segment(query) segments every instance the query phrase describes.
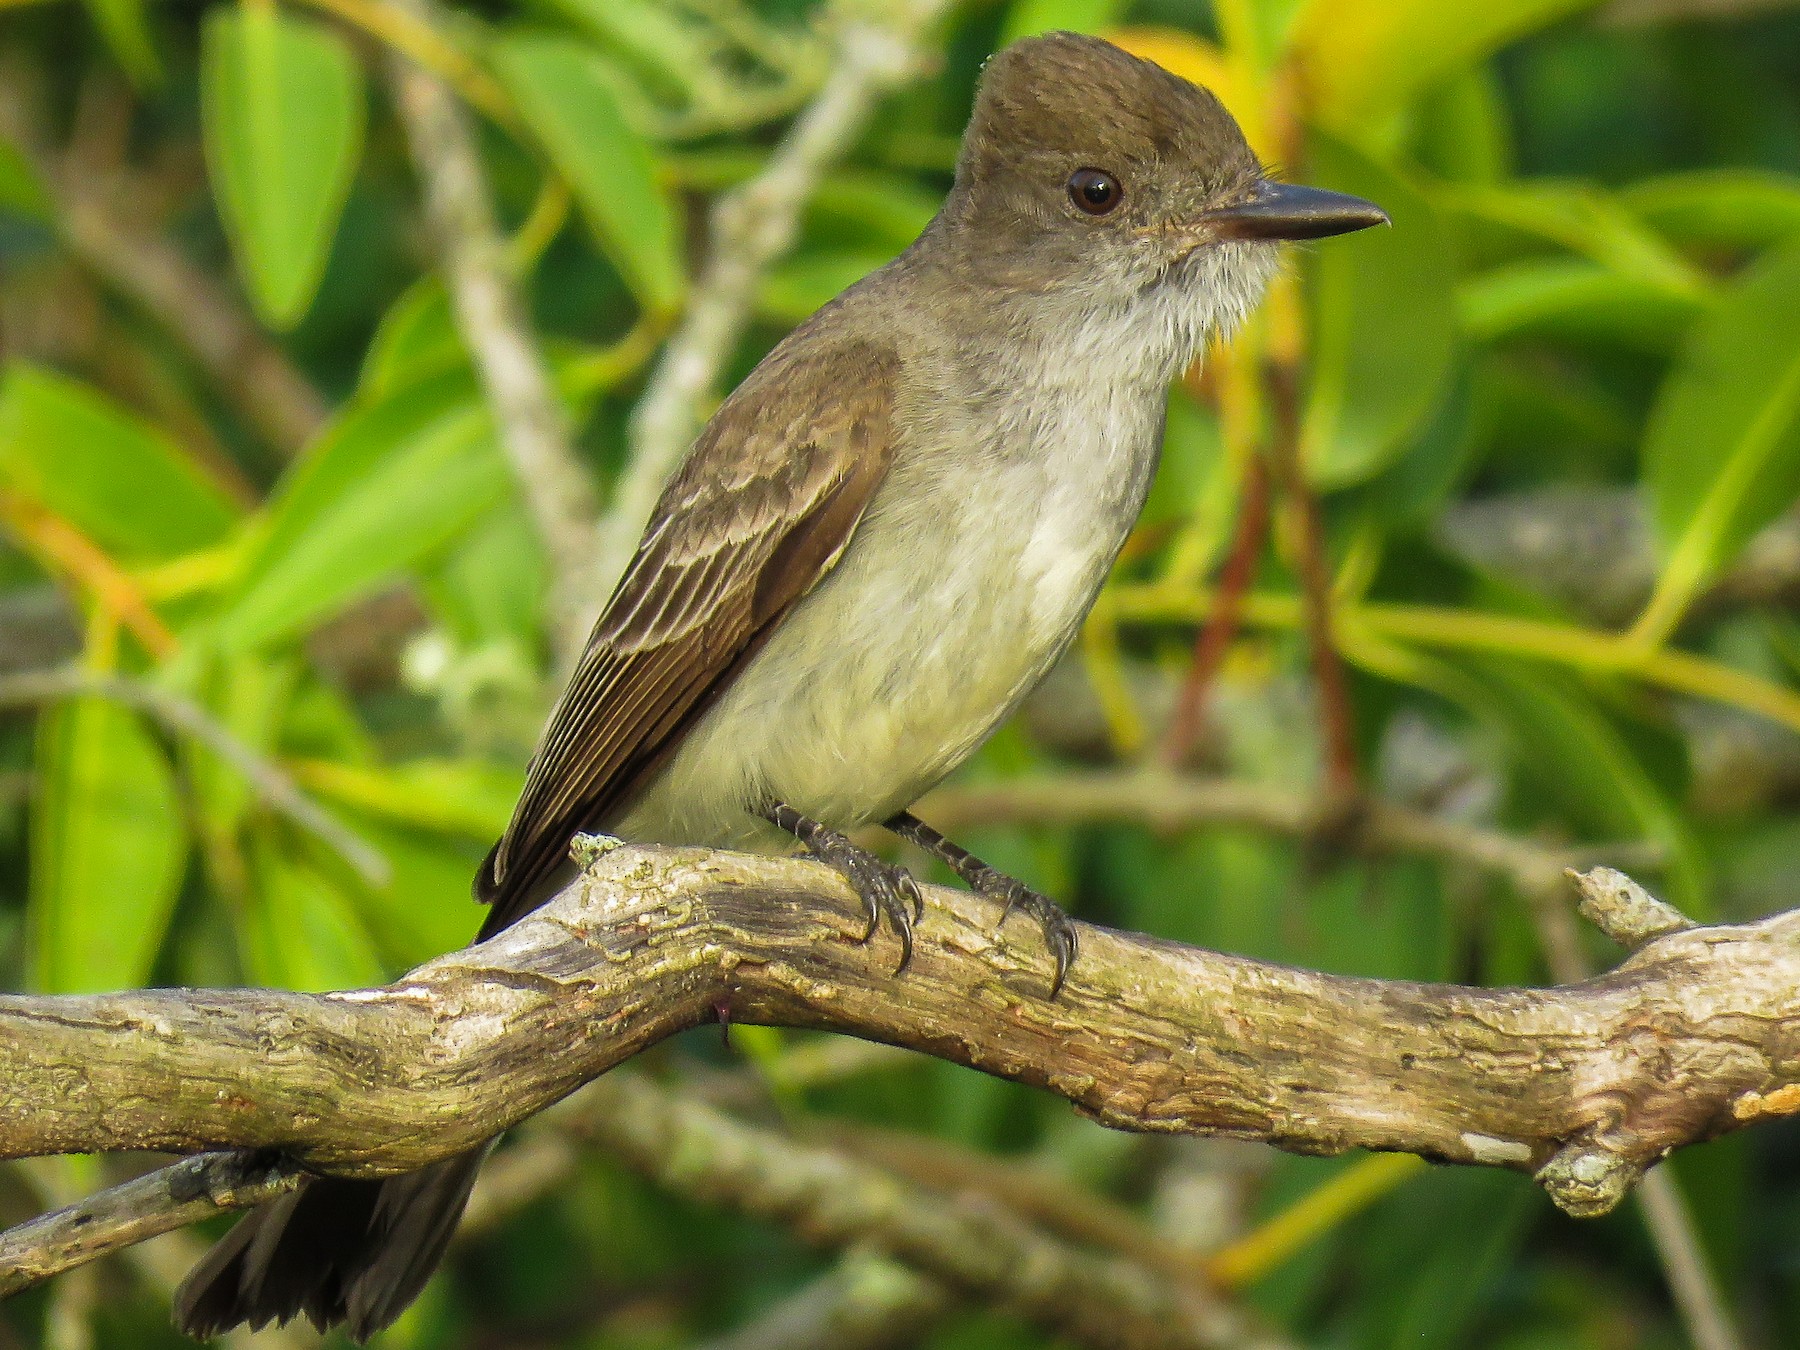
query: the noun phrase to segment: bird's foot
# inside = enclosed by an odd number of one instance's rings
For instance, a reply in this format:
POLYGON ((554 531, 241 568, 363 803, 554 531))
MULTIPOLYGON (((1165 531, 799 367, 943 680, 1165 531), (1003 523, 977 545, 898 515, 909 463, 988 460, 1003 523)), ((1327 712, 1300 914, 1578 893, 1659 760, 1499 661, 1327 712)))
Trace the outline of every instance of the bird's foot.
POLYGON ((1049 995, 1052 1000, 1057 997, 1078 951, 1077 932, 1074 922, 1057 903, 1013 878, 990 867, 985 874, 970 882, 974 890, 1005 905, 1000 925, 1016 910, 1037 921, 1054 963, 1049 995))
POLYGON ((868 923, 860 941, 872 939, 885 915, 901 942, 901 957, 894 973, 904 972, 913 954, 913 925, 923 917, 924 901, 918 882, 906 868, 888 863, 852 842, 849 838, 779 802, 767 809, 766 816, 771 822, 800 841, 810 855, 842 875, 863 900, 868 923))
POLYGON ((1016 909, 1037 920, 1054 963, 1049 995, 1053 1000, 1061 990, 1068 971, 1077 954, 1076 925, 1055 902, 976 857, 909 812, 901 812, 888 819, 884 826, 949 865, 975 892, 1005 905, 1001 923, 1016 909))

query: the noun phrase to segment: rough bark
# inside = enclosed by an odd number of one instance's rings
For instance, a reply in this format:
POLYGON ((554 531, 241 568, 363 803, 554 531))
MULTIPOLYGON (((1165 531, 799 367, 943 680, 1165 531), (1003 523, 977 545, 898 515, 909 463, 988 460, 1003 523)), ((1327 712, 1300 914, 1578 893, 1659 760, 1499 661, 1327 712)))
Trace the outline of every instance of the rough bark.
MULTIPOLYGON (((999 908, 967 893, 931 887, 912 965, 896 977, 892 936, 861 944, 862 906, 831 872, 803 860, 625 847, 607 850, 552 904, 484 945, 436 959, 387 988, 328 994, 178 990, 0 1000, 0 1157, 114 1149, 280 1148, 316 1170, 371 1175, 413 1168, 475 1144, 673 1032, 715 1019, 828 1029, 901 1045, 1060 1093, 1099 1121, 1124 1129, 1225 1134, 1323 1154, 1361 1146, 1531 1171, 1565 1210, 1597 1214, 1615 1205, 1641 1171, 1677 1147, 1800 1108, 1800 911, 1741 926, 1665 930, 1604 976, 1558 989, 1487 989, 1359 979, 1302 971, 1084 925, 1070 984, 1054 1003, 1044 998, 1050 964, 1034 926, 1016 918, 997 932, 999 908)), ((1590 912, 1605 921, 1617 897, 1620 936, 1642 935, 1640 899, 1603 868, 1586 879, 1590 912)))

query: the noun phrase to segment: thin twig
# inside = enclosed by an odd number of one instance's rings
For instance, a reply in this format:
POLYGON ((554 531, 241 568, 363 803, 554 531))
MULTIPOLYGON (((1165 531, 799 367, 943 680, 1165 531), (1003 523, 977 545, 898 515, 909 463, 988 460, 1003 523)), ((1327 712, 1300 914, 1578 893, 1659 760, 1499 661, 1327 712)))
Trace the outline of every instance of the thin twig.
POLYGON ((711 214, 707 261, 685 316, 666 349, 631 420, 631 460, 601 526, 597 582, 607 588, 621 574, 665 480, 697 430, 703 409, 747 324, 758 285, 767 268, 794 243, 803 206, 823 174, 847 152, 881 98, 921 65, 924 31, 951 6, 952 0, 892 0, 885 23, 846 13, 841 18, 832 70, 819 92, 789 130, 757 176, 716 201, 711 214))
MULTIPOLYGON (((1170 774, 1152 769, 1061 774, 938 789, 918 804, 918 813, 950 832, 975 824, 1020 823, 1048 825, 1088 822, 1138 823, 1160 831, 1220 824, 1245 825, 1304 838, 1317 829, 1317 802, 1305 795, 1242 780, 1170 774)), ((1602 858, 1640 868, 1658 861, 1655 852, 1636 842, 1562 849, 1525 837, 1450 820, 1376 800, 1363 813, 1353 842, 1379 852, 1413 854, 1468 864, 1508 878, 1523 891, 1570 897, 1564 870, 1602 858)))
POLYGON ((1314 672, 1324 755, 1326 801, 1339 813, 1353 810, 1361 791, 1354 717, 1342 659, 1333 638, 1331 579, 1321 504, 1300 463, 1301 395, 1297 365, 1279 358, 1269 362, 1265 374, 1271 412, 1270 470, 1276 487, 1298 519, 1296 571, 1300 582, 1304 624, 1314 672))
POLYGON ((1647 1173, 1636 1190, 1637 1202, 1678 1310, 1696 1350, 1744 1350, 1744 1346, 1701 1244, 1691 1211, 1673 1173, 1664 1168, 1647 1173))
POLYGON ((197 704, 179 694, 140 680, 74 669, 62 669, 0 676, 0 709, 26 707, 78 697, 100 697, 133 707, 162 723, 169 730, 192 737, 240 773, 266 807, 282 815, 335 852, 369 885, 384 886, 392 873, 385 857, 310 800, 284 771, 246 745, 197 704))
POLYGON ((1254 581, 1270 521, 1270 483, 1266 462, 1261 455, 1253 455, 1246 465, 1245 482, 1232 544, 1218 583, 1218 603, 1199 630, 1189 668, 1178 693, 1163 749, 1163 761, 1173 769, 1186 762, 1206 725, 1207 700, 1213 682, 1238 628, 1243 600, 1254 581))
POLYGON ((301 1172, 296 1165, 238 1151, 201 1154, 162 1168, 0 1233, 0 1299, 100 1257, 226 1211, 250 1207, 285 1193, 300 1184, 301 1172))
MULTIPOLYGON (((508 266, 508 244, 498 226, 470 121, 454 94, 436 74, 395 54, 389 63, 396 104, 424 191, 427 219, 461 333, 470 350, 521 493, 553 563, 550 610, 552 638, 564 667, 571 666, 585 639, 590 612, 597 503, 591 483, 575 451, 567 420, 532 332, 524 303, 508 266)), ((398 0, 399 11, 430 24, 433 0, 398 0)))

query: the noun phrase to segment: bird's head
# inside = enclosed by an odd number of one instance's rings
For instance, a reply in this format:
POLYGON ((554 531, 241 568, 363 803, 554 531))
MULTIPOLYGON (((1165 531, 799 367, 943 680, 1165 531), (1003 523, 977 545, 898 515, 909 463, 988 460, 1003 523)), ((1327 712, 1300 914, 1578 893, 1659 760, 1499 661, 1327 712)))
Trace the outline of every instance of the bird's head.
POLYGON ((1186 307, 1182 327, 1229 326, 1254 303, 1275 266, 1275 243, 1345 233, 1388 221, 1385 211, 1358 197, 1277 182, 1264 169, 1232 116, 1213 93, 1098 38, 1054 32, 1012 43, 987 62, 957 165, 956 182, 944 213, 972 273, 999 287, 1028 292, 1081 294, 1087 303, 1110 294, 1126 305, 1139 298, 1171 313, 1186 307))

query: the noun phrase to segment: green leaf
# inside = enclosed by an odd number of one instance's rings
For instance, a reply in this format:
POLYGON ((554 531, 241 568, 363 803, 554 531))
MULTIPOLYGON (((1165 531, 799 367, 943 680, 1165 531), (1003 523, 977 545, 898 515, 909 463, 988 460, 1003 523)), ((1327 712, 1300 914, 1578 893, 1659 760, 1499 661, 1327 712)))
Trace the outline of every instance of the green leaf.
MULTIPOLYGON (((1550 1207, 1523 1176, 1481 1169, 1436 1169, 1419 1177, 1352 1228, 1341 1279, 1351 1279, 1364 1296, 1342 1301, 1340 1316, 1356 1325, 1352 1335, 1336 1334, 1321 1339, 1356 1350, 1459 1350, 1482 1340, 1477 1331, 1489 1322, 1495 1305, 1505 1301, 1519 1251, 1530 1233, 1532 1218, 1550 1207)), ((1567 1350, 1582 1343, 1570 1337, 1559 1342, 1567 1350)))
POLYGON ((0 483, 65 518, 106 550, 130 560, 160 559, 217 543, 234 524, 237 508, 217 483, 159 431, 89 387, 38 367, 20 363, 10 367, 0 391, 0 483))
POLYGON ((364 357, 359 392, 365 395, 385 395, 425 378, 469 366, 468 352, 455 322, 447 292, 435 276, 427 276, 414 283, 386 311, 364 357))
POLYGON ((1690 595, 1761 528, 1791 506, 1800 487, 1800 344, 1792 340, 1795 315, 1800 313, 1800 246, 1772 255, 1741 278, 1702 321, 1657 395, 1644 441, 1644 481, 1657 534, 1667 565, 1658 593, 1690 595))
POLYGON ((485 908, 474 902, 469 885, 493 836, 477 843, 413 829, 360 814, 345 813, 354 831, 374 845, 389 862, 392 878, 382 889, 357 888, 350 898, 361 921, 392 969, 404 970, 469 943, 486 916, 485 908))
POLYGON ((1666 788, 1651 774, 1643 757, 1587 690, 1567 675, 1523 662, 1496 657, 1488 660, 1455 662, 1483 692, 1484 705, 1473 710, 1499 724, 1508 735, 1530 799, 1548 805, 1596 839, 1644 839, 1663 847, 1671 859, 1662 881, 1670 900, 1700 918, 1711 915, 1704 869, 1690 830, 1666 788))
POLYGON ((142 89, 155 84, 161 79, 162 69, 149 30, 145 0, 84 0, 85 6, 108 47, 134 85, 142 89))
POLYGON ((1233 472, 1216 415, 1179 384, 1171 389, 1166 415, 1162 456, 1140 519, 1140 524, 1155 524, 1198 516, 1206 517, 1208 537, 1229 532, 1234 497, 1233 472))
POLYGON ((840 170, 819 186, 809 201, 807 216, 808 227, 835 227, 846 241, 870 246, 870 252, 885 251, 890 258, 911 244, 937 214, 941 198, 896 175, 840 170))
POLYGON ((1096 33, 1117 23, 1127 7, 1125 0, 1015 0, 1008 11, 998 45, 1004 45, 1021 38, 1058 30, 1088 33, 1096 33))
POLYGON ((540 537, 522 503, 515 500, 492 513, 434 565, 427 569, 422 579, 432 607, 459 642, 471 646, 507 641, 524 653, 539 651, 549 570, 540 537))
POLYGON ((1718 169, 1664 175, 1641 180, 1620 190, 1623 204, 1656 230, 1683 242, 1735 248, 1761 248, 1800 235, 1800 177, 1746 169, 1718 169))
POLYGON ((1580 258, 1553 257, 1527 260, 1494 268, 1469 279, 1460 287, 1457 298, 1464 330, 1473 340, 1492 341, 1521 336, 1609 342, 1658 355, 1677 345, 1690 323, 1710 306, 1706 297, 1671 290, 1580 258))
POLYGON ((512 490, 511 474, 495 443, 492 420, 466 373, 454 372, 413 385, 392 396, 353 408, 330 425, 277 495, 265 536, 224 610, 217 635, 228 649, 279 641, 330 615, 444 545, 512 490))
POLYGON ((7 140, 0 138, 0 209, 42 224, 51 224, 54 220, 54 205, 36 168, 7 140))
POLYGON ((670 7, 655 0, 549 0, 552 4, 646 81, 657 92, 683 101, 694 99, 717 73, 701 34, 670 7))
POLYGON ((1414 138, 1417 161, 1432 175, 1458 182, 1493 183, 1510 175, 1514 156, 1507 100, 1496 73, 1488 66, 1468 68, 1428 92, 1420 101, 1414 138))
POLYGON ((36 771, 39 788, 32 815, 32 860, 28 899, 34 983, 46 993, 126 990, 146 983, 163 940, 182 878, 187 840, 172 771, 162 751, 133 711, 101 699, 78 699, 49 710, 39 722, 36 771))
POLYGON ((1307 72, 1311 104, 1322 121, 1349 134, 1367 134, 1371 124, 1394 114, 1426 87, 1480 61, 1505 44, 1590 6, 1595 0, 1484 0, 1480 3, 1447 3, 1443 0, 1362 0, 1350 6, 1338 0, 1311 0, 1294 23, 1292 41, 1296 56, 1307 72))
POLYGON ((1307 403, 1301 431, 1301 455, 1311 477, 1323 487, 1337 488, 1368 479, 1393 459, 1432 413, 1450 375, 1455 348, 1454 267, 1445 233, 1435 212, 1414 188, 1392 172, 1340 142, 1320 136, 1312 154, 1316 178, 1324 185, 1366 197, 1387 208, 1395 224, 1337 240, 1314 256, 1314 338, 1307 403))
POLYGON ((549 35, 521 34, 503 38, 494 51, 495 66, 512 91, 524 117, 571 188, 593 232, 646 308, 669 313, 678 306, 685 284, 678 214, 658 178, 650 147, 628 124, 600 55, 578 41, 549 35))
MULTIPOLYGON (((208 709, 239 743, 264 756, 271 754, 300 673, 298 660, 290 656, 273 659, 262 653, 211 653, 196 691, 208 709)), ((208 842, 234 838, 257 797, 242 769, 221 759, 213 749, 191 739, 182 745, 181 760, 199 830, 208 842)))
POLYGON ((216 7, 205 20, 202 48, 201 105, 206 156, 238 267, 260 315, 275 328, 289 329, 305 315, 318 288, 360 153, 365 114, 360 68, 349 46, 333 31, 265 5, 251 3, 236 11, 216 7))
POLYGON ((308 992, 360 988, 382 983, 387 976, 373 940, 351 899, 320 873, 282 851, 275 838, 265 835, 254 841, 252 864, 254 879, 238 932, 241 956, 248 975, 262 986, 308 992))
POLYGON ((1433 195, 1440 206, 1472 218, 1557 245, 1587 257, 1622 276, 1691 300, 1704 300, 1712 288, 1712 280, 1624 206, 1619 199, 1591 185, 1576 182, 1538 181, 1492 186, 1444 186, 1433 195))
POLYGON ((1229 544, 1239 507, 1242 467, 1227 453, 1217 416, 1178 384, 1172 388, 1167 410, 1162 457, 1139 523, 1146 525, 1174 523, 1179 531, 1166 569, 1169 577, 1203 577, 1220 558, 1229 544))
POLYGON ((459 835, 485 846, 506 830, 523 781, 517 772, 473 760, 423 759, 389 767, 323 763, 307 766, 306 785, 324 798, 368 816, 435 833, 459 835))
POLYGON ((1363 519, 1381 533, 1394 533, 1415 522, 1427 522, 1436 517, 1456 486, 1468 476, 1472 458, 1484 430, 1484 418, 1474 391, 1474 382, 1466 362, 1454 369, 1451 383, 1429 422, 1384 472, 1363 488, 1363 519))

